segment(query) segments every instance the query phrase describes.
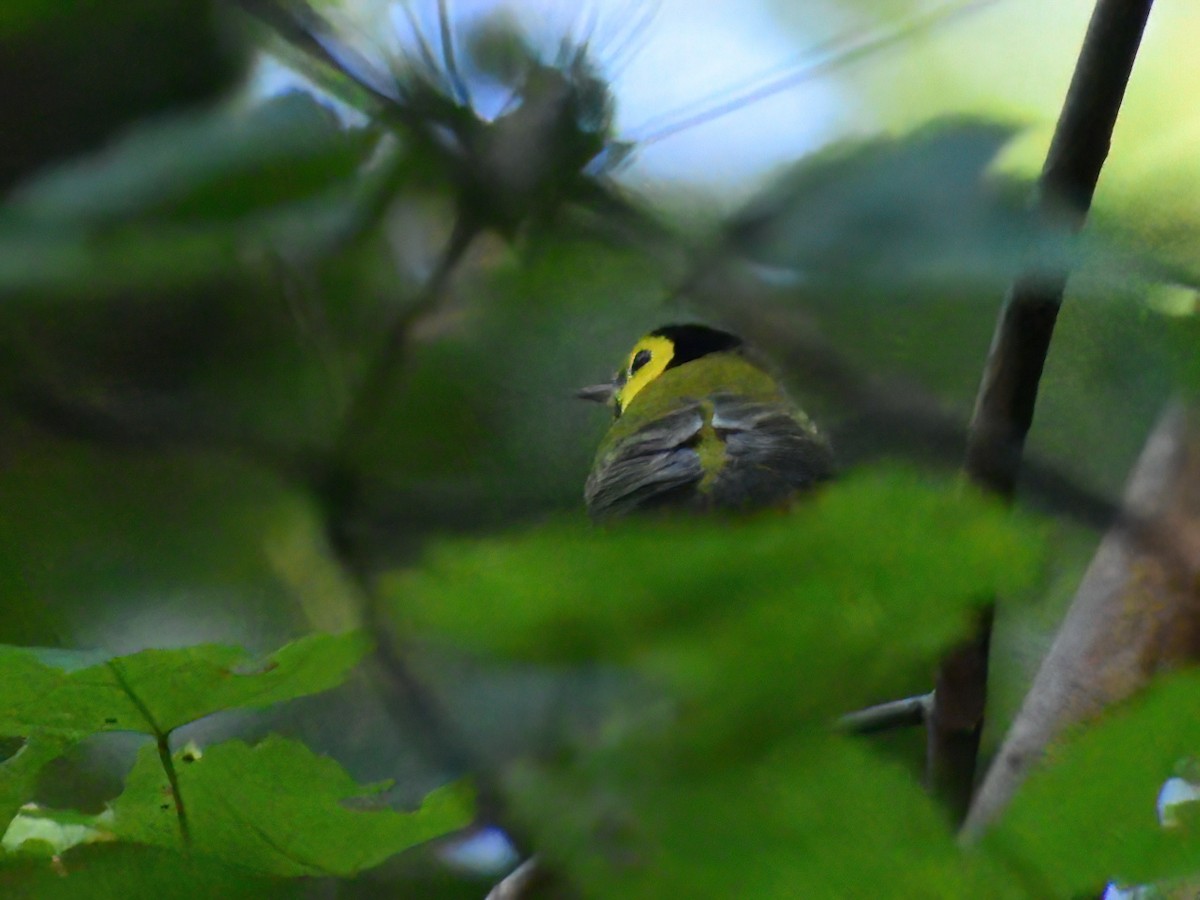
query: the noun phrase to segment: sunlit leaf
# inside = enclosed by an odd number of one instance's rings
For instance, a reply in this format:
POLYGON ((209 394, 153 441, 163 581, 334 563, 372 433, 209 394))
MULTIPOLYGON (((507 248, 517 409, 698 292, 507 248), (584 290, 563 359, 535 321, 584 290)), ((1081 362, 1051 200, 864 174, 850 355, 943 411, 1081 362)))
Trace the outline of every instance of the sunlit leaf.
POLYGON ((78 813, 31 808, 24 810, 10 822, 0 844, 6 851, 48 857, 60 855, 70 848, 84 844, 114 840, 111 828, 112 813, 106 812, 93 816, 78 813))

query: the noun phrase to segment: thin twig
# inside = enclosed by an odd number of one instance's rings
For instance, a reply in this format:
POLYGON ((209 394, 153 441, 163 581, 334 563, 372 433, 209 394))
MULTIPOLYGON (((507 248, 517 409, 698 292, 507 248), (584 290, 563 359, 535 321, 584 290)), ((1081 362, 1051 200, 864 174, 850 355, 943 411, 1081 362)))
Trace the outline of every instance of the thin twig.
POLYGON ((529 851, 529 845, 504 810, 502 793, 488 776, 486 762, 459 730, 434 689, 428 685, 410 661, 411 647, 394 633, 374 585, 369 566, 364 562, 350 533, 350 521, 364 485, 351 457, 356 442, 376 421, 385 398, 394 387, 413 325, 441 301, 449 278, 480 230, 461 215, 432 273, 416 299, 391 324, 377 358, 363 380, 348 409, 327 466, 330 481, 318 488, 331 547, 340 565, 357 586, 364 626, 374 639, 373 681, 383 691, 389 711, 405 710, 418 721, 416 738, 429 760, 453 772, 470 772, 475 778, 480 816, 502 826, 519 850, 529 851))
POLYGON ((848 35, 836 37, 831 44, 822 44, 809 53, 818 56, 815 60, 799 65, 776 77, 768 75, 754 77, 745 90, 700 112, 681 116, 677 113, 657 115, 651 120, 652 124, 668 117, 675 119, 650 130, 644 124, 630 131, 625 137, 642 147, 659 142, 689 129, 712 121, 824 75, 899 44, 921 34, 997 3, 1000 0, 971 0, 961 4, 948 4, 914 17, 897 28, 860 36, 848 35))
POLYGON ((307 55, 346 77, 367 94, 380 106, 380 110, 395 114, 403 109, 399 104, 401 97, 398 86, 387 82, 380 71, 348 43, 336 35, 331 25, 304 0, 226 0, 230 3, 264 24, 282 39, 307 55))
POLYGON ((454 93, 454 99, 464 107, 470 107, 471 103, 470 96, 467 86, 458 69, 454 44, 454 40, 447 0, 438 0, 437 4, 441 45, 443 60, 448 79, 454 93))
POLYGON ((388 328, 379 355, 366 373, 352 399, 343 419, 334 458, 342 459, 362 433, 375 419, 404 360, 404 351, 413 325, 432 310, 440 300, 453 272, 480 231, 478 226, 460 214, 455 222, 451 235, 432 272, 418 295, 403 311, 388 328))
MULTIPOLYGON (((1039 212, 1049 224, 1073 231, 1083 227, 1153 0, 1097 0, 1039 182, 1039 212)), ((968 439, 964 470, 971 480, 1008 500, 1013 496, 1020 471, 1025 439, 1032 421, 1040 379, 1067 278, 1067 272, 1031 270, 1017 279, 1005 300, 984 371, 968 439)), ((961 821, 973 791, 985 707, 991 615, 985 611, 973 637, 948 655, 939 674, 928 734, 927 774, 929 782, 961 821)))
POLYGON ((443 79, 444 75, 438 64, 422 28, 410 4, 402 1, 398 6, 406 18, 417 45, 418 54, 432 83, 436 84, 443 79))
POLYGON ((844 715, 836 722, 838 730, 863 735, 923 725, 933 701, 931 693, 880 704, 844 715))

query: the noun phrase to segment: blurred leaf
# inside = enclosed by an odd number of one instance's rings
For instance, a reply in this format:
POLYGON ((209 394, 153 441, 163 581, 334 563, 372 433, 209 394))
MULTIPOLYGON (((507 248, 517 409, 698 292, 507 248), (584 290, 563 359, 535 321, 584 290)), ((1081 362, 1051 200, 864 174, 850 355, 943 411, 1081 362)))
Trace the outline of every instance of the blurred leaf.
POLYGON ((1114 877, 1124 883, 1145 883, 1195 872, 1200 866, 1200 846, 1194 826, 1165 830, 1158 822, 1155 803, 1163 784, 1181 761, 1194 756, 1200 744, 1200 721, 1194 713, 1200 693, 1200 674, 1190 672, 1166 678, 1138 701, 1116 711, 1055 747, 1042 768, 1031 775, 1002 818, 984 838, 984 847, 1037 871, 1049 896, 1067 896, 1093 890, 1114 877))
MULTIPOLYGON (((379 481, 401 486, 402 499, 376 495, 368 499, 423 522, 436 521, 439 530, 508 525, 534 512, 581 508, 582 486, 595 446, 611 417, 574 396, 575 388, 610 376, 613 364, 635 335, 661 323, 661 274, 642 253, 552 234, 532 236, 526 258, 505 253, 461 298, 466 308, 436 340, 414 345, 410 364, 377 424, 359 449, 359 463, 379 481)), ((389 535, 407 540, 410 530, 389 527, 389 535)), ((359 347, 380 337, 364 331, 359 347)))
POLYGON ((1160 316, 1165 331, 1169 362, 1176 379, 1176 387, 1195 397, 1200 391, 1200 355, 1196 352, 1200 335, 1200 316, 1196 307, 1198 294, 1191 291, 1178 291, 1177 295, 1186 294, 1190 308, 1184 308, 1173 314, 1160 316))
POLYGON ((32 646, 48 643, 107 648, 109 656, 143 649, 209 643, 247 644, 264 654, 296 636, 314 630, 298 616, 294 596, 273 570, 264 552, 265 535, 313 512, 309 504, 271 474, 225 455, 190 452, 127 452, 94 442, 15 439, 8 444, 0 478, 0 590, 8 601, 0 607, 0 634, 5 643, 32 646), (21 627, 40 609, 52 623, 33 634, 21 627))
POLYGON ((114 4, 85 0, 46 2, 42 0, 4 0, 0 14, 0 82, 13 88, 6 93, 5 127, 0 133, 0 194, 20 178, 79 152, 90 151, 120 128, 140 118, 211 99, 232 85, 241 73, 247 47, 228 28, 223 28, 212 0, 179 0, 166 4, 153 0, 127 0, 114 4))
MULTIPOLYGON (((418 810, 402 814, 386 808, 368 810, 352 808, 382 791, 387 784, 358 785, 334 760, 316 755, 301 743, 274 736, 253 747, 236 740, 210 746, 201 753, 187 749, 173 755, 195 851, 267 873, 283 875, 351 874, 375 865, 399 851, 466 826, 473 817, 472 793, 462 784, 449 785, 428 795, 418 810)), ((123 793, 114 803, 115 831, 120 839, 180 850, 179 828, 168 782, 152 745, 142 749, 123 793)))
POLYGON ((434 547, 421 568, 392 576, 387 585, 398 620, 413 631, 429 631, 459 641, 468 647, 531 660, 627 659, 643 651, 635 642, 653 626, 668 634, 705 619, 722 617, 728 624, 745 603, 768 608, 782 602, 787 613, 836 631, 897 624, 899 640, 917 640, 932 648, 944 637, 921 637, 925 625, 943 619, 948 610, 965 611, 971 601, 944 598, 1015 587, 1030 575, 1035 558, 1032 541, 997 506, 951 485, 934 488, 906 473, 882 472, 850 477, 802 503, 792 513, 728 520, 639 520, 601 531, 585 524, 560 523, 537 531, 476 541, 447 542, 434 547), (924 589, 934 591, 926 603, 903 609, 924 589), (949 542, 935 551, 924 539, 932 532, 949 542))
POLYGON ((408 632, 445 639, 465 648, 523 660, 555 663, 601 660, 629 666, 672 687, 698 710, 694 726, 718 739, 751 738, 727 719, 776 727, 803 719, 823 726, 829 717, 886 696, 892 683, 915 664, 926 665, 963 630, 973 607, 996 594, 1009 594, 1031 581, 1039 560, 1037 533, 992 503, 956 486, 930 487, 906 474, 878 473, 847 478, 784 516, 773 514, 738 520, 629 522, 605 531, 565 523, 521 535, 436 546, 422 567, 393 577, 385 586, 397 620, 408 632))
POLYGON ((57 0, 11 0, 0 7, 0 35, 14 33, 40 23, 45 20, 61 14, 61 3, 57 0))
POLYGON ((896 765, 883 762, 857 742, 829 736, 787 742, 761 758, 723 767, 718 763, 700 773, 676 767, 669 755, 647 758, 640 749, 615 756, 591 758, 567 770, 553 768, 519 771, 509 783, 513 803, 534 834, 541 854, 576 880, 586 896, 645 898, 672 896, 704 898, 893 897, 1021 897, 1001 868, 980 855, 959 850, 941 813, 911 776, 896 765))
POLYGON ((40 732, 76 738, 103 731, 133 731, 160 735, 214 712, 238 708, 258 708, 337 686, 365 654, 368 642, 360 632, 348 632, 340 635, 314 634, 294 642, 261 661, 253 662, 243 648, 210 644, 171 650, 147 650, 94 665, 77 665, 69 653, 0 646, 0 735, 25 735, 40 732))
POLYGON ((95 225, 125 221, 136 215, 151 219, 230 221, 247 213, 302 198, 341 183, 345 188, 374 137, 366 130, 343 132, 333 114, 310 95, 295 92, 245 110, 223 107, 142 126, 99 154, 63 166, 14 191, 5 212, 19 221, 65 225, 95 225))
POLYGON ((235 271, 239 266, 235 237, 227 228, 158 230, 153 235, 130 229, 96 238, 79 229, 54 230, 25 229, 0 219, 0 288, 9 303, 20 293, 56 294, 76 298, 134 288, 169 289, 235 271))
POLYGON ((941 648, 960 634, 976 604, 1027 585, 1040 564, 1038 530, 959 485, 931 486, 905 474, 874 472, 835 483, 789 513, 719 521, 629 521, 605 530, 562 524, 517 536, 446 544, 433 550, 422 568, 393 577, 385 586, 397 619, 409 633, 508 658, 546 662, 606 662, 631 667, 678 702, 598 727, 594 740, 574 746, 566 762, 517 764, 503 774, 506 795, 539 847, 587 896, 868 896, 884 885, 899 896, 1021 896, 998 864, 957 850, 951 832, 913 778, 852 742, 826 733, 833 716, 870 699, 883 699, 913 667, 927 673, 941 648))
POLYGON ((984 121, 947 120, 927 125, 901 138, 879 139, 834 148, 802 162, 727 226, 732 245, 753 261, 787 272, 811 289, 865 285, 894 301, 899 297, 921 298, 921 286, 1003 284, 1030 264, 1064 266, 1073 258, 1063 240, 1040 230, 1028 204, 985 175, 991 163, 1016 132, 1011 126, 984 121))

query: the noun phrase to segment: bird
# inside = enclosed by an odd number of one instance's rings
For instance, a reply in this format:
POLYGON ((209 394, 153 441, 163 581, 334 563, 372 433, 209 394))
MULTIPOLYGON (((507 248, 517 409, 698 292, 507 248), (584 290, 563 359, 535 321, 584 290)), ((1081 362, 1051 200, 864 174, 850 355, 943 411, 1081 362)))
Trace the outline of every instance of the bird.
POLYGON ((589 516, 599 521, 652 510, 746 511, 783 505, 834 476, 834 458, 830 443, 802 409, 794 403, 754 349, 735 334, 697 323, 663 325, 638 340, 611 381, 581 389, 578 397, 611 405, 615 418, 600 445, 583 491, 589 516))

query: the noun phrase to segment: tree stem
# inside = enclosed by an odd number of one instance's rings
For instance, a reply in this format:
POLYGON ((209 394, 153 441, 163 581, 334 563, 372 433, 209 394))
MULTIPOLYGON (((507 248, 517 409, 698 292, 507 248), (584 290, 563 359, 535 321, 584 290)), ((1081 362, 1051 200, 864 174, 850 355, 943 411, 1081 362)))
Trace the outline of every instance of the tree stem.
MULTIPOLYGON (((1153 0, 1097 0, 1038 185, 1038 210, 1046 225, 1077 232, 1085 222, 1153 0)), ((1067 280, 1067 272, 1031 269, 1015 280, 1005 300, 989 352, 969 433, 964 471, 971 480, 1009 501, 1015 493, 1026 437, 1032 422, 1038 388, 1067 280)), ((940 668, 927 741, 927 780, 961 821, 972 795, 986 698, 988 657, 992 616, 990 610, 982 616, 973 637, 949 654, 940 668)))

